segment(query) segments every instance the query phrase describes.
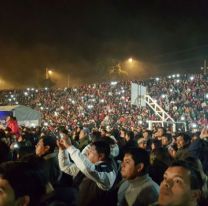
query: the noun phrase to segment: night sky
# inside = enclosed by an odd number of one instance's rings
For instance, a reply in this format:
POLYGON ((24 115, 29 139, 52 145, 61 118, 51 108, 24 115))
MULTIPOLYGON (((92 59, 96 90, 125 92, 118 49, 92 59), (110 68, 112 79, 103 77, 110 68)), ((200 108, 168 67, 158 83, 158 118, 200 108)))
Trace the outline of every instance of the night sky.
POLYGON ((0 78, 7 82, 12 86, 38 86, 40 82, 44 77, 46 67, 54 69, 54 81, 57 81, 57 85, 63 86, 67 84, 67 76, 69 76, 71 85, 81 83, 95 82, 102 81, 109 79, 107 75, 111 67, 119 62, 122 63, 130 57, 138 62, 129 78, 139 79, 179 72, 197 72, 203 64, 203 60, 206 59, 208 52, 208 2, 197 0, 154 0, 150 1, 146 0, 98 0, 94 1, 90 0, 20 0, 12 1, 10 0, 0 1, 0 78))

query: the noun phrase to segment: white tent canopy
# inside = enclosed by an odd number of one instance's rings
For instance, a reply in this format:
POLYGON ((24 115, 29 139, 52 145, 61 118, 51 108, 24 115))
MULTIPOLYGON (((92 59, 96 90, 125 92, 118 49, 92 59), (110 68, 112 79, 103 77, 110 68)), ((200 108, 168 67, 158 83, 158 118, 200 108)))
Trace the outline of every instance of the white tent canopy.
POLYGON ((13 116, 16 117, 17 120, 19 125, 23 125, 31 127, 32 126, 39 126, 41 123, 41 113, 29 107, 21 105, 12 105, 10 106, 0 106, 0 112, 8 112, 12 113, 13 116))

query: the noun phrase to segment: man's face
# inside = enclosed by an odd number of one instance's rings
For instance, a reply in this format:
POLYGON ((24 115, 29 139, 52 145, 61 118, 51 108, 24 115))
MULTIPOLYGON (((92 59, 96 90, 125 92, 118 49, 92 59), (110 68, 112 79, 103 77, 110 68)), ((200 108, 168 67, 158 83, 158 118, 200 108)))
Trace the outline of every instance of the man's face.
POLYGON ((14 191, 11 186, 7 180, 0 177, 0 206, 12 206, 16 205, 15 202, 15 195, 14 191))
POLYGON ((101 130, 101 135, 102 137, 106 136, 106 131, 102 129, 101 130))
POLYGON ((98 153, 95 146, 93 144, 88 151, 88 159, 93 163, 95 163, 102 160, 99 158, 101 157, 98 153))
POLYGON ((159 204, 164 206, 187 205, 191 200, 191 192, 190 171, 184 168, 179 166, 174 166, 176 167, 169 167, 164 174, 164 176, 163 180, 160 185, 159 204))
POLYGON ((148 132, 144 131, 146 132, 143 132, 143 138, 148 139, 148 132))
POLYGON ((138 141, 138 147, 144 149, 145 151, 147 147, 147 143, 146 139, 142 138, 144 139, 142 141, 138 141))
POLYGON ((76 127, 76 131, 78 134, 81 130, 79 126, 77 129, 76 127))
POLYGON ((179 149, 184 147, 186 143, 185 142, 183 137, 182 136, 178 136, 176 139, 177 148, 179 149))
POLYGON ((163 146, 170 144, 169 143, 168 138, 165 136, 162 137, 162 141, 161 141, 163 146))
POLYGON ((48 148, 49 147, 45 146, 44 145, 43 139, 40 139, 36 145, 36 150, 35 151, 37 156, 41 156, 45 154, 46 154, 47 150, 48 152, 48 148))
POLYGON ((86 137, 86 135, 84 131, 85 130, 81 130, 79 135, 79 139, 82 139, 86 137))
POLYGON ((11 119, 9 115, 7 118, 6 116, 6 122, 7 122, 11 119))
POLYGON ((125 133, 122 129, 120 132, 120 137, 124 138, 125 137, 125 133))
POLYGON ((138 174, 136 165, 135 164, 134 160, 133 160, 131 155, 129 154, 125 154, 125 155, 122 162, 121 169, 121 173, 123 178, 128 179, 134 179, 137 175, 138 174))
POLYGON ((158 137, 162 137, 164 134, 163 129, 162 128, 158 128, 157 132, 156 133, 157 138, 158 137))

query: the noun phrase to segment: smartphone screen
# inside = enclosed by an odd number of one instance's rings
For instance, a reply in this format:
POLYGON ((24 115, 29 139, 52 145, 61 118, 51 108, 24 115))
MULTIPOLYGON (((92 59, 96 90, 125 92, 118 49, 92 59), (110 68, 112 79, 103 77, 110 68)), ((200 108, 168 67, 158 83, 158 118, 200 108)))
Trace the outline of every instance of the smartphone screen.
POLYGON ((65 135, 62 133, 59 134, 60 138, 64 138, 65 135))

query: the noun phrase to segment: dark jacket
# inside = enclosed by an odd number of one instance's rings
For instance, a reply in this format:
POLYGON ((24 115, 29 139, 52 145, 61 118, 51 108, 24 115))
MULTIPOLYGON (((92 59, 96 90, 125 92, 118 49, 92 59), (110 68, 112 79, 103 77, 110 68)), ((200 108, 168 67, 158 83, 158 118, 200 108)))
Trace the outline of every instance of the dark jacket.
POLYGON ((207 174, 208 174, 208 141, 207 141, 200 139, 195 141, 189 146, 188 150, 191 154, 193 156, 200 159, 202 163, 204 172, 207 174))
POLYGON ((57 154, 55 151, 54 153, 50 153, 42 157, 45 159, 45 167, 46 175, 48 176, 50 183, 54 186, 56 185, 61 177, 61 171, 59 167, 58 162, 57 154))

